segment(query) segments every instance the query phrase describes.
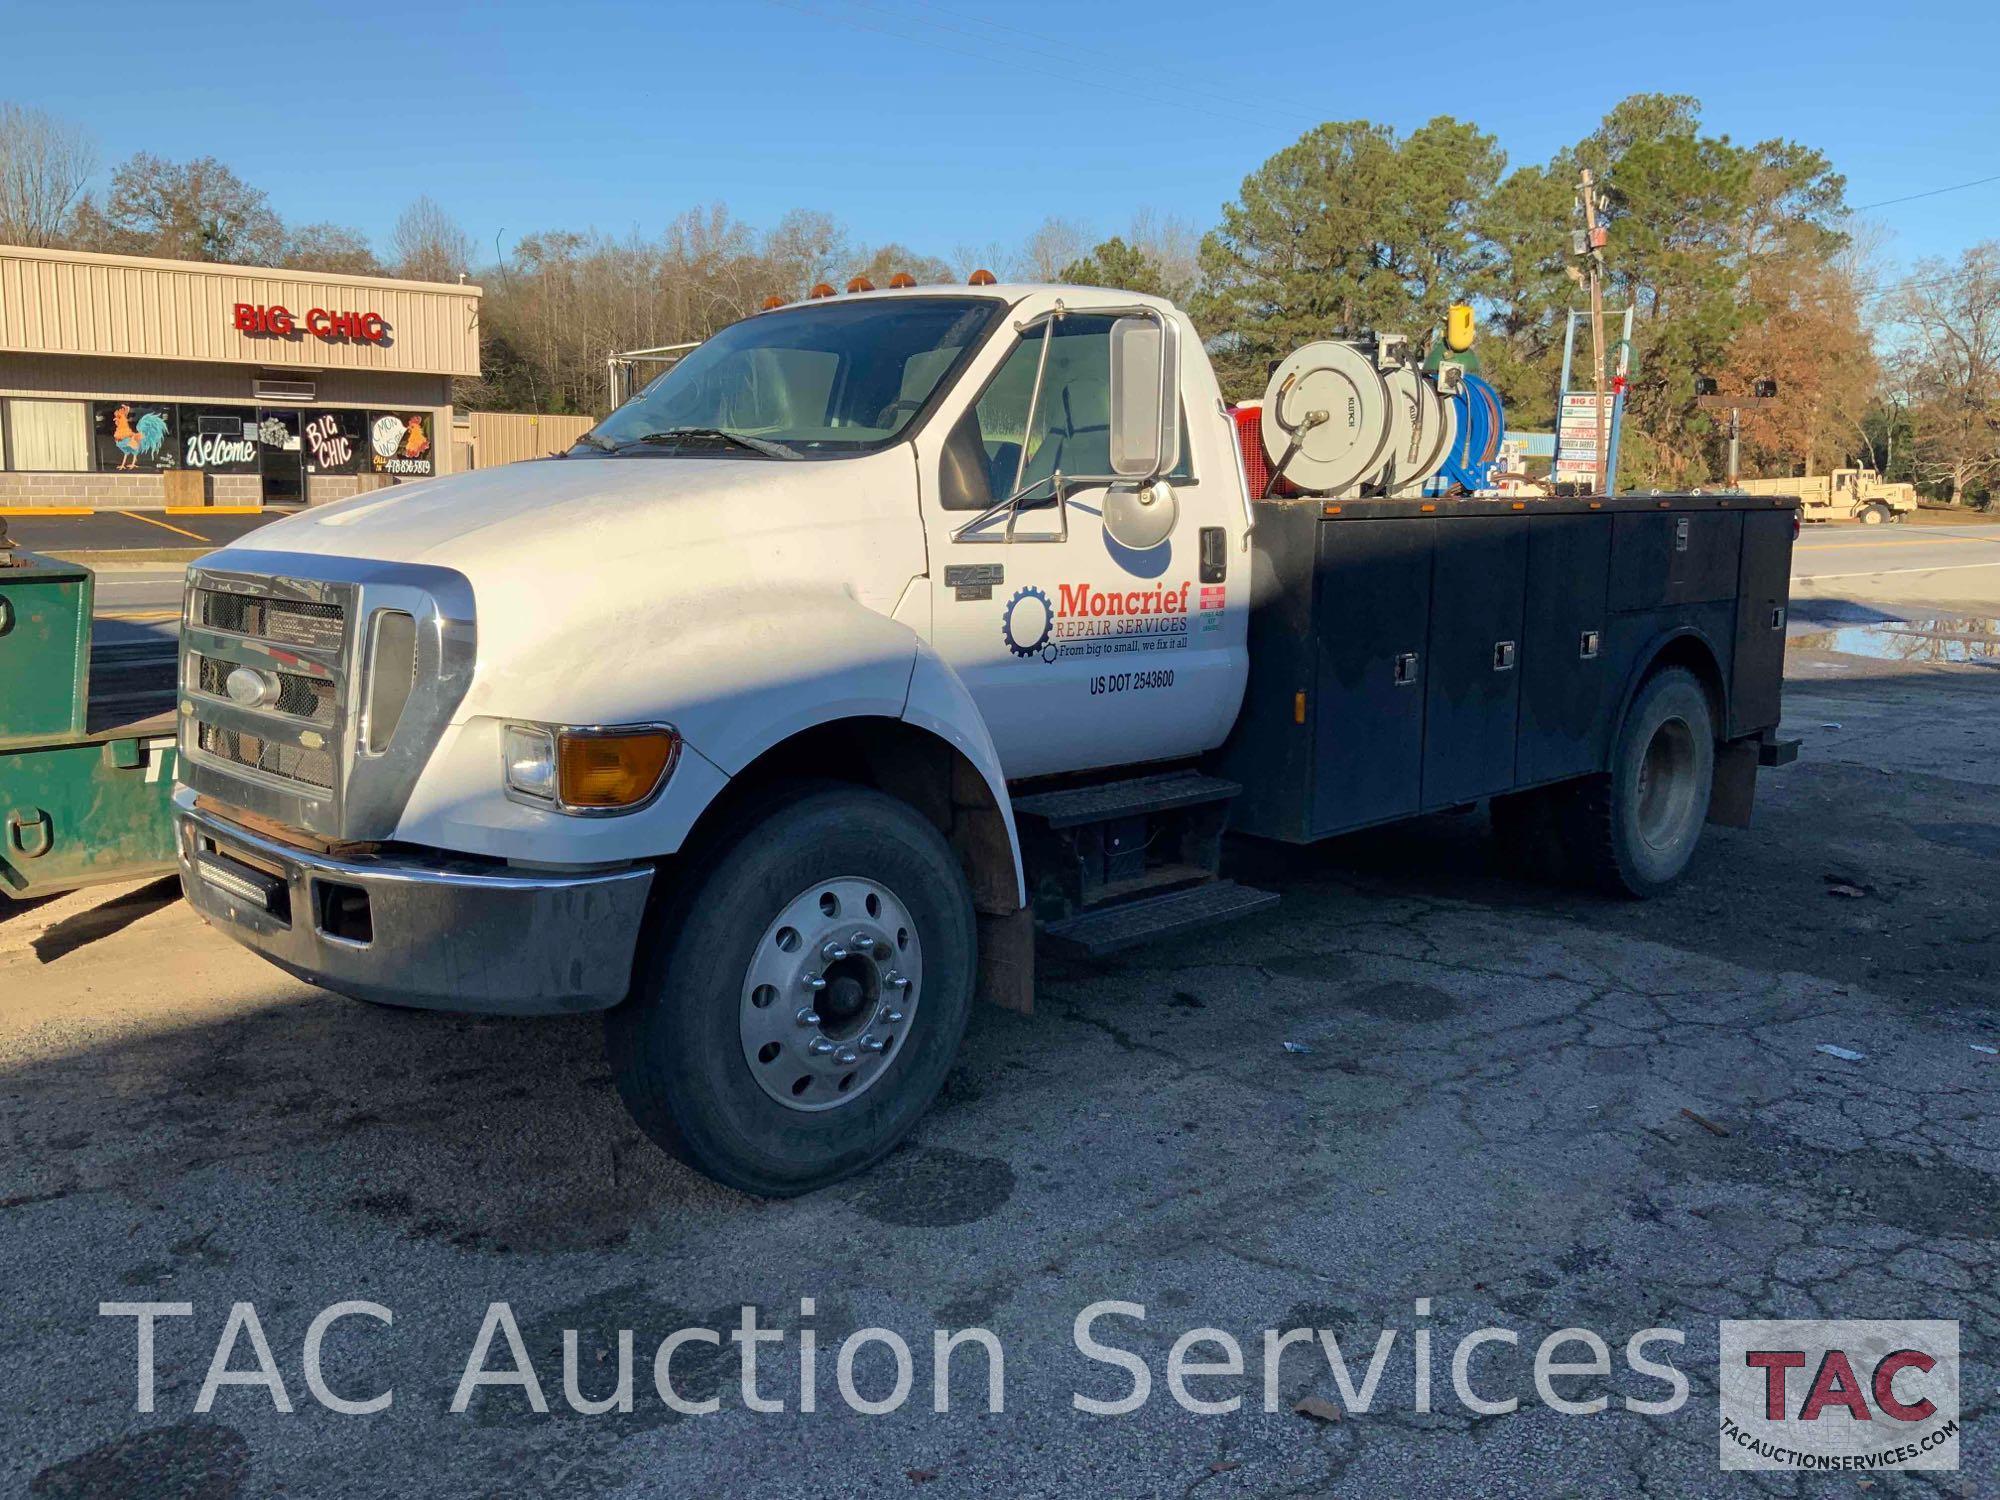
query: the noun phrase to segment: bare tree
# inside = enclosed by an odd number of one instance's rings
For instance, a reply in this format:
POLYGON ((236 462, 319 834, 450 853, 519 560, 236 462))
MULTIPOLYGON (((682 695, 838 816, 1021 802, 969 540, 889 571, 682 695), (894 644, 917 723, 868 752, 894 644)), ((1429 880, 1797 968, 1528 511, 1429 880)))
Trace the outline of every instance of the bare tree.
POLYGON ((142 151, 116 168, 101 212, 93 201, 80 205, 71 237, 91 248, 177 259, 260 265, 277 265, 284 252, 284 228, 264 192, 251 186, 218 160, 209 156, 176 164, 142 151))
POLYGON ((1946 489, 1953 504, 1961 503, 1969 487, 1987 485, 2000 478, 2000 241, 1988 241, 1963 251, 1955 267, 1938 259, 1917 262, 1911 281, 1893 299, 1891 317, 1903 338, 1896 363, 1901 385, 1908 391, 1918 477, 1929 484, 1946 489))
POLYGON ((1087 230, 1073 221, 1051 215, 1026 241, 1018 259, 1018 272, 1026 279, 1044 283, 1060 281, 1064 269, 1084 257, 1091 247, 1091 237, 1087 230))
POLYGON ((1178 302, 1186 302, 1195 289, 1198 278, 1198 261, 1200 234, 1190 222, 1179 215, 1162 214, 1151 208, 1143 208, 1134 213, 1126 240, 1157 267, 1164 294, 1178 302))
POLYGON ((316 222, 288 230, 283 261, 288 268, 352 275, 381 275, 383 269, 363 233, 353 228, 328 222, 316 222))
POLYGON ((40 110, 0 102, 0 242, 45 247, 64 241, 74 208, 98 162, 95 147, 85 132, 40 110))
POLYGON ((764 236, 764 255, 770 265, 774 283, 769 292, 794 297, 804 295, 814 284, 830 281, 850 257, 850 246, 846 232, 831 215, 814 210, 791 210, 764 236))
POLYGON ((391 239, 395 274, 407 279, 440 282, 453 282, 469 270, 474 249, 469 236, 435 200, 424 194, 412 203, 397 220, 391 239))

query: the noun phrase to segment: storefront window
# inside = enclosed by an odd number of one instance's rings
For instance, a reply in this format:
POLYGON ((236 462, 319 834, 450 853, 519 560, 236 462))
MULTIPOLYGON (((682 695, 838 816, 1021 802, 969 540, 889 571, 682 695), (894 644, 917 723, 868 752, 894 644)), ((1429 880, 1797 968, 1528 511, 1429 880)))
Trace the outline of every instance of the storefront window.
POLYGON ((21 471, 81 472, 90 469, 90 438, 85 404, 81 402, 16 398, 6 401, 6 451, 9 467, 21 471))

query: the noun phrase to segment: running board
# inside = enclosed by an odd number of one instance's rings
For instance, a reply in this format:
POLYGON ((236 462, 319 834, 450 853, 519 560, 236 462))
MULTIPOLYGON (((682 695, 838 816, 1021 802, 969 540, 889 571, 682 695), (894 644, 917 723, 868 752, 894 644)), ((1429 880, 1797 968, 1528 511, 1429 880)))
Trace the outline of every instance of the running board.
POLYGON ((1042 926, 1043 935, 1060 944, 1097 957, 1158 939, 1227 922, 1266 909, 1280 900, 1277 894, 1222 880, 1048 922, 1042 926))
POLYGON ((1180 771, 1030 794, 1013 799, 1015 815, 1037 818, 1053 830, 1230 800, 1242 792, 1240 784, 1191 771, 1180 771))

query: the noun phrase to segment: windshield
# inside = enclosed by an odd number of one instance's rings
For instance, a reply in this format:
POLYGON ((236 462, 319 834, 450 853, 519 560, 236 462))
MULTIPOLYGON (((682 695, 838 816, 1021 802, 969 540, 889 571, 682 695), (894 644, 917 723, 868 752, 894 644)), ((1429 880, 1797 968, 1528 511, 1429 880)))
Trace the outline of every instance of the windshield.
POLYGON ((575 452, 615 451, 812 457, 867 452, 892 443, 1001 314, 1005 304, 994 298, 926 296, 840 303, 828 302, 761 314, 731 325, 703 343, 586 435, 575 452))

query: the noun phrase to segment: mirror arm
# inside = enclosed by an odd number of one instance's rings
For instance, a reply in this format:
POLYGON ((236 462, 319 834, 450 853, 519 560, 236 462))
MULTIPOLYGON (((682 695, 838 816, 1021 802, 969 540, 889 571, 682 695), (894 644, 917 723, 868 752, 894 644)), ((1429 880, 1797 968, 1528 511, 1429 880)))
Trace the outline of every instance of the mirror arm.
POLYGON ((1062 301, 1058 298, 1049 316, 1048 324, 1042 333, 1035 378, 1025 421, 1021 447, 1014 484, 1017 498, 1021 492, 1029 459, 1036 418, 1043 392, 1047 365, 1056 326, 1065 315, 1066 310, 1062 301))

